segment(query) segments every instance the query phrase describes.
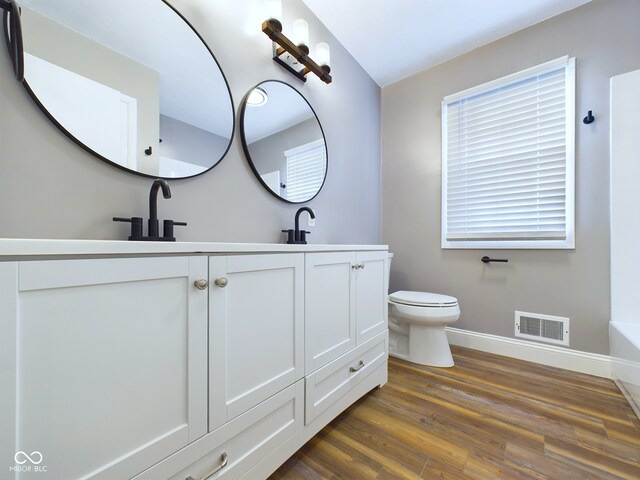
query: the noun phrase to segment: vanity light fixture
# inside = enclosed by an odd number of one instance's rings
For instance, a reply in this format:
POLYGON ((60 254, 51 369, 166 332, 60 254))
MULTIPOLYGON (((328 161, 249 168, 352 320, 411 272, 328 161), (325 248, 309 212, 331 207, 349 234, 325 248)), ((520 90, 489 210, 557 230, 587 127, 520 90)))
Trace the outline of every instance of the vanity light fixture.
POLYGON ((309 56, 309 35, 307 22, 300 18, 293 23, 292 40, 282 33, 282 24, 281 19, 282 13, 280 0, 265 0, 265 7, 268 17, 262 24, 262 30, 273 42, 273 60, 302 81, 306 83, 306 75, 311 72, 318 76, 322 81, 328 84, 332 81, 329 64, 329 46, 325 43, 321 43, 316 47, 317 63, 309 56))
POLYGON ((247 105, 256 107, 261 106, 267 103, 268 99, 268 95, 267 95, 266 91, 259 87, 255 87, 250 93, 247 99, 247 105))

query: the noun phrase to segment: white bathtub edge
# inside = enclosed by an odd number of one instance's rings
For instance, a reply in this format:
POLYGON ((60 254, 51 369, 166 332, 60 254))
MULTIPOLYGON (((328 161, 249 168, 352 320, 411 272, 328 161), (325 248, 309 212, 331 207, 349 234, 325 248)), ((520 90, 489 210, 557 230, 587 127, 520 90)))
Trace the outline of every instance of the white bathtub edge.
POLYGON ((610 322, 610 347, 612 363, 612 377, 640 420, 640 324, 625 322, 610 322))

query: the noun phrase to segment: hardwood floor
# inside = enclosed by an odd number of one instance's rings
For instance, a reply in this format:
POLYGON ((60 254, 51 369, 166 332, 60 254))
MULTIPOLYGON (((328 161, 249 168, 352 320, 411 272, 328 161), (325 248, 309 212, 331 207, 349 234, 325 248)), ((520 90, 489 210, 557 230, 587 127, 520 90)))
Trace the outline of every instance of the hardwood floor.
POLYGON ((273 474, 270 479, 330 480, 455 479, 556 479, 563 480, 596 479, 640 479, 640 423, 612 381, 458 347, 452 347, 456 366, 450 369, 425 367, 390 358, 388 385, 371 392, 334 420, 273 474))

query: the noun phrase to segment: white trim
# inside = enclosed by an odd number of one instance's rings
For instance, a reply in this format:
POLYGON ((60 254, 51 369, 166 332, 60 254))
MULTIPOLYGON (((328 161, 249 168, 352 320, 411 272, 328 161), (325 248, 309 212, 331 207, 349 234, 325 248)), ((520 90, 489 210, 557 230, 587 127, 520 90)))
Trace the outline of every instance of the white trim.
POLYGON ((488 334, 447 327, 446 332, 450 344, 519 359, 568 370, 597 376, 612 379, 611 367, 611 357, 604 355, 585 352, 555 346, 536 343, 488 334))
POLYGON ((122 149, 124 153, 122 159, 127 164, 123 165, 132 170, 137 171, 138 164, 137 153, 137 99, 126 95, 120 92, 122 106, 126 109, 126 114, 127 120, 122 125, 122 136, 121 141, 126 140, 126 144, 122 145, 122 149))
POLYGON ((539 73, 569 65, 573 58, 569 59, 568 55, 564 56, 530 68, 496 79, 444 97, 443 103, 451 103, 466 97, 472 96, 501 86, 507 83, 511 83, 535 75, 539 73))

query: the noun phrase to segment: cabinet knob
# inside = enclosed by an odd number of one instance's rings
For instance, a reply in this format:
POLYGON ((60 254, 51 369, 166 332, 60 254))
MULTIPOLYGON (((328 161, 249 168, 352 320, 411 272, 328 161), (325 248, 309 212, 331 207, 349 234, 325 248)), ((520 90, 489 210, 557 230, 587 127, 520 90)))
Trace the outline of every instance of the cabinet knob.
POLYGON ((194 282, 194 286, 199 289, 201 290, 205 290, 208 286, 208 284, 207 280, 203 279, 199 279, 194 282))
POLYGON ((359 266, 359 268, 363 269, 365 268, 365 264, 363 263, 362 262, 359 266))
POLYGON ((353 269, 359 269, 360 267, 360 265, 356 264, 354 264, 350 267, 353 269))
POLYGON ((217 278, 214 283, 219 287, 223 288, 227 286, 228 284, 228 279, 224 277, 219 277, 221 278, 217 278))

